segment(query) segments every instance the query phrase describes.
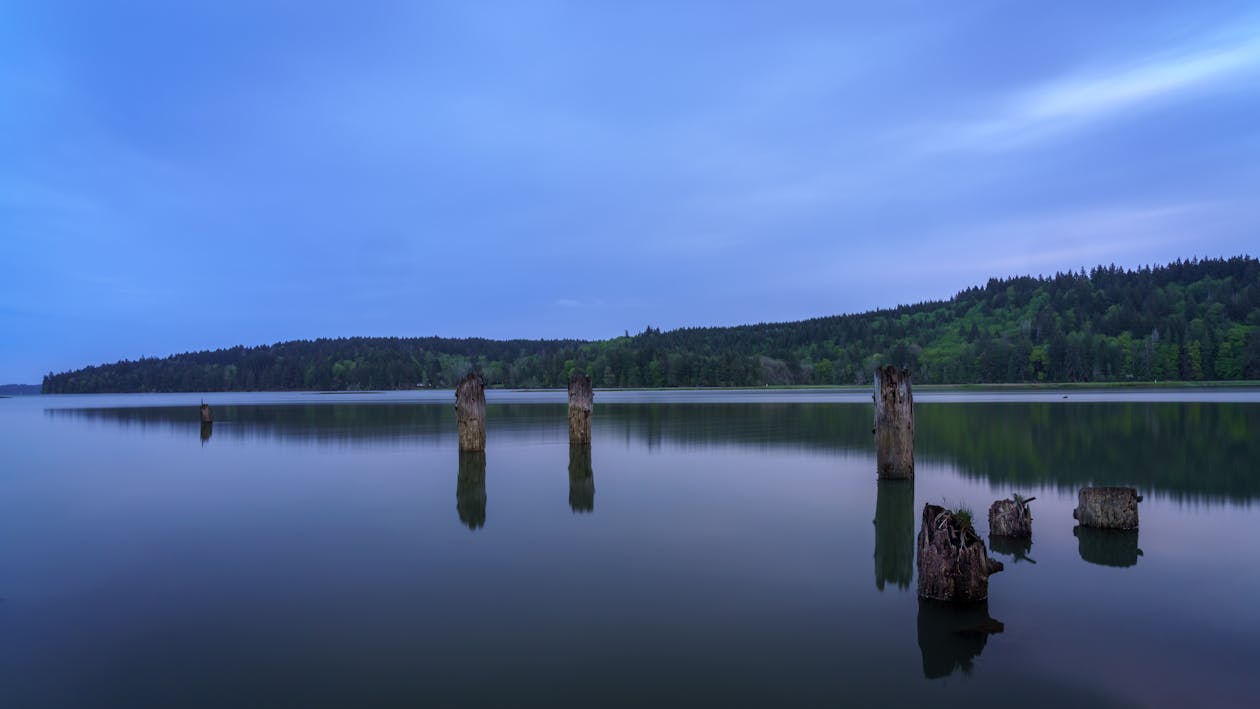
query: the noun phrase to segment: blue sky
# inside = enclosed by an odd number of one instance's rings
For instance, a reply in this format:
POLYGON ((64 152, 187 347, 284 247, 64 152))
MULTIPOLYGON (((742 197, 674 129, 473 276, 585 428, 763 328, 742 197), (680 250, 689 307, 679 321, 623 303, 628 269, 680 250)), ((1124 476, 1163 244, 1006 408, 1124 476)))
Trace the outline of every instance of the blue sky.
POLYGON ((866 3, 600 2, 9 2, 0 8, 0 382, 37 382, 43 373, 120 359, 299 338, 360 335, 604 338, 630 330, 798 319, 946 297, 992 276, 1048 273, 1112 262, 1129 267, 1184 257, 1256 253, 1260 178, 1260 8, 1247 2, 866 3))

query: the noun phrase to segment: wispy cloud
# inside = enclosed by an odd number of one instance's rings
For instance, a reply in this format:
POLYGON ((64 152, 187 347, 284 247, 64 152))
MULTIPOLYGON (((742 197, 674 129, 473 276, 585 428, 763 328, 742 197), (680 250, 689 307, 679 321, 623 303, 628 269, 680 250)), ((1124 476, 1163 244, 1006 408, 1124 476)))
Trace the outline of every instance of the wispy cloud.
POLYGON ((1090 72, 1066 76, 1019 92, 1003 100, 991 115, 948 125, 929 136, 929 146, 940 149, 1004 149, 1018 147, 1088 126, 1128 111, 1137 110, 1194 90, 1220 84, 1246 76, 1252 80, 1260 69, 1260 37, 1253 32, 1245 38, 1152 55, 1128 65, 1104 67, 1090 72))

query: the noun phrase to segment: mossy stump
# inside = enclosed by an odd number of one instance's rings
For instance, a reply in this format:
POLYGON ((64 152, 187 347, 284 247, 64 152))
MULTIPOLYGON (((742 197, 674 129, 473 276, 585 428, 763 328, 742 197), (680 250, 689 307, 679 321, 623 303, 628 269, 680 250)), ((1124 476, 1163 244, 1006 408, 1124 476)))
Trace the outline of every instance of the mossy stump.
POLYGON ((1036 498, 1025 498, 1016 494, 1013 499, 998 500, 992 503, 988 513, 990 536, 1018 538, 1030 537, 1032 532, 1031 525, 1032 518, 1028 504, 1036 498))
POLYGON ((1073 516, 1082 526, 1106 529, 1131 530, 1138 530, 1138 504, 1143 499, 1133 487, 1087 487, 1080 490, 1078 496, 1078 506, 1073 512, 1073 516))
POLYGON ((1002 563, 989 558, 985 544, 978 536, 969 520, 939 506, 926 504, 924 508, 917 543, 918 594, 920 598, 958 603, 981 601, 988 598, 988 580, 990 575, 1003 569, 1002 563))
POLYGON ((568 416, 570 444, 589 446, 591 441, 591 421, 593 410, 593 392, 591 378, 584 374, 575 374, 568 383, 568 416))
POLYGON ((469 373, 459 383, 456 390, 456 405, 459 446, 459 451, 484 451, 486 442, 485 420, 486 410, 483 378, 475 373, 469 373))
POLYGON ((874 432, 876 440, 878 478, 883 479, 912 479, 914 475, 914 429, 911 375, 908 369, 888 365, 875 369, 874 386, 874 432))

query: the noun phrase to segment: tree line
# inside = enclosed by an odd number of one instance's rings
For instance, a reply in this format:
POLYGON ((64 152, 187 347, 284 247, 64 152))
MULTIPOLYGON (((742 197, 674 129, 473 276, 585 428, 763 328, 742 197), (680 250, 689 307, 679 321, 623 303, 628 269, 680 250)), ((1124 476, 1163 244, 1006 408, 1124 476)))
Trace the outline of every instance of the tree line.
POLYGON ((479 371, 491 387, 563 387, 574 373, 587 373, 596 387, 754 386, 800 384, 866 384, 874 367, 889 363, 912 368, 917 383, 1184 381, 1260 379, 1260 260, 1243 256, 1224 259, 1195 259, 1128 270, 1111 265, 1051 276, 992 279, 946 300, 786 323, 662 330, 650 326, 637 334, 605 340, 493 340, 477 338, 327 338, 128 360, 45 376, 43 393, 151 392, 259 390, 370 390, 452 386, 470 370, 479 371))

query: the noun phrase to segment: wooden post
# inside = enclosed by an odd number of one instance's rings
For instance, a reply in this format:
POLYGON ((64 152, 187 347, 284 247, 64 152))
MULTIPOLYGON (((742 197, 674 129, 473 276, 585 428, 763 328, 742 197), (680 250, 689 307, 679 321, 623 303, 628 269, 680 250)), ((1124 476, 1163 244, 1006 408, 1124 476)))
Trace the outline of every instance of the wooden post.
POLYGON ((202 424, 212 423, 212 409, 203 401, 200 406, 200 419, 202 424))
POLYGON ((569 462, 569 503, 572 511, 576 513, 586 513, 593 512, 595 491, 591 458, 591 449, 589 445, 571 444, 569 462))
POLYGON ((926 504, 923 512, 917 546, 918 594, 921 599, 957 602, 981 601, 988 598, 988 577, 1004 568, 1002 563, 989 559, 984 542, 978 536, 969 520, 939 506, 926 504))
POLYGON ((912 479, 914 475, 914 429, 911 377, 910 370, 889 365, 875 369, 874 389, 874 402, 875 406, 874 429, 876 440, 878 477, 882 479, 912 479))
POLYGON ((1135 489, 1130 487, 1088 487, 1080 489, 1078 497, 1078 507, 1073 511, 1073 515, 1082 526, 1111 529, 1134 530, 1138 529, 1138 504, 1142 499, 1135 489))
POLYGON ((568 413, 570 445, 578 445, 589 446, 591 442, 591 420, 593 409, 593 391, 590 377, 583 374, 576 374, 571 377, 568 386, 568 413))
POLYGON ((903 589, 908 588, 913 577, 915 549, 913 510, 914 504, 914 482, 905 480, 879 480, 877 484, 876 513, 873 521, 875 528, 875 580, 877 588, 882 591, 887 583, 892 583, 903 589))
POLYGON ((996 500, 989 509, 989 518, 990 536, 1021 538, 1031 536, 1031 513, 1027 505, 1036 498, 1025 498, 1017 494, 1011 499, 996 500))
POLYGON ((484 451, 460 451, 459 456, 459 464, 457 482, 457 511, 459 518, 471 531, 484 526, 486 517, 486 504, 487 500, 485 480, 486 458, 484 451))
POLYGON ((484 382, 480 375, 470 371, 459 383, 456 390, 457 425, 460 451, 484 451, 486 442, 485 421, 485 407, 484 382))

